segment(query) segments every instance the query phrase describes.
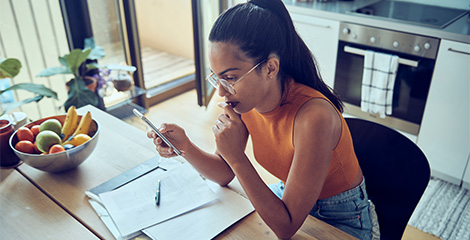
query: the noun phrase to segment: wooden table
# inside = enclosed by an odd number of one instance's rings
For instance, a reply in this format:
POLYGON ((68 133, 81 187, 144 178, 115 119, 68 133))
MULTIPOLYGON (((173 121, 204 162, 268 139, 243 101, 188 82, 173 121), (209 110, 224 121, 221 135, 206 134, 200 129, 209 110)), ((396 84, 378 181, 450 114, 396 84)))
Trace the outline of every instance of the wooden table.
MULTIPOLYGON (((42 192, 57 203, 56 209, 64 209, 63 214, 68 213, 99 238, 106 239, 113 239, 111 234, 90 205, 84 192, 141 163, 156 155, 155 147, 152 142, 146 138, 146 133, 94 107, 86 106, 78 110, 79 114, 83 114, 87 111, 91 112, 93 117, 100 125, 100 134, 97 147, 87 160, 77 168, 66 172, 53 174, 37 170, 24 164, 17 168, 18 172, 39 188, 38 194, 42 192)), ((262 220, 255 211, 220 234, 216 239, 278 239, 262 220)), ((309 216, 299 232, 295 235, 294 239, 355 239, 341 231, 313 217, 309 216)), ((41 216, 46 213, 39 211, 32 211, 32 214, 41 216)))
POLYGON ((6 170, 2 169, 0 172, 1 177, 0 192, 0 233, 3 239, 99 239, 95 235, 45 195, 37 188, 18 172, 13 170, 6 170))

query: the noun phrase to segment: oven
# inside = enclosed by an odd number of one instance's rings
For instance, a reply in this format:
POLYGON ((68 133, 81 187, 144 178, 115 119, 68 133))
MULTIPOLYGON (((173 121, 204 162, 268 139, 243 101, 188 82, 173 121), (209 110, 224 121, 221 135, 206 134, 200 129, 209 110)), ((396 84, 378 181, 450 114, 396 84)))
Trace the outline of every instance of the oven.
POLYGON ((345 104, 345 113, 375 122, 416 135, 418 134, 425 107, 439 45, 439 39, 355 24, 342 22, 340 26, 339 40, 334 85, 334 89, 345 104), (382 118, 377 115, 362 111, 360 106, 361 102, 361 92, 364 62, 364 55, 366 50, 370 50, 399 56, 399 63, 394 86, 392 106, 392 114, 382 118))

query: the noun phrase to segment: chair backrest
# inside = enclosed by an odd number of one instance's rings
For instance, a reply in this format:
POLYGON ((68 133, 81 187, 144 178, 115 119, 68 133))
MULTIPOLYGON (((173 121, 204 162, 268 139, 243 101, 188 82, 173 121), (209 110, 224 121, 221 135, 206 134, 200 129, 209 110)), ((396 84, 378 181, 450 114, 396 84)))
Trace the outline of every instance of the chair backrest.
POLYGON ((395 130, 373 122, 361 119, 353 118, 345 118, 351 133, 355 152, 364 175, 366 183, 366 188, 370 199, 375 205, 380 227, 381 239, 401 239, 404 231, 411 216, 422 195, 428 184, 430 177, 430 169, 428 161, 426 157, 417 145, 405 136, 395 130))

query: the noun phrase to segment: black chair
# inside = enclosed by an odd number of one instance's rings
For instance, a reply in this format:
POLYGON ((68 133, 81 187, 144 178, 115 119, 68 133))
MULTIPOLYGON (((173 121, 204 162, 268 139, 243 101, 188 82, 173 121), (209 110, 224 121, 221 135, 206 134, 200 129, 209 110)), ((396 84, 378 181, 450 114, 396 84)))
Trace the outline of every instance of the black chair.
POLYGON ((430 169, 428 161, 426 157, 417 145, 405 136, 395 130, 379 124, 370 121, 354 118, 345 118, 351 133, 355 152, 364 175, 366 183, 366 187, 370 200, 375 204, 381 233, 381 239, 401 239, 408 222, 413 212, 429 182, 430 178, 430 169))

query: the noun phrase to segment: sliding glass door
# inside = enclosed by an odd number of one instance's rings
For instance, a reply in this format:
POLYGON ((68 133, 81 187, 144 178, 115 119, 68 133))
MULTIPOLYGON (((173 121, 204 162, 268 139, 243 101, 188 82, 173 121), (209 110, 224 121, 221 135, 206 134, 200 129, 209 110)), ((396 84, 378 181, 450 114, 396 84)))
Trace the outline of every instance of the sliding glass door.
POLYGON ((209 44, 208 37, 211 26, 221 11, 221 6, 220 1, 202 0, 192 0, 193 24, 196 70, 196 84, 198 100, 198 104, 201 106, 207 106, 209 103, 211 98, 214 93, 214 89, 209 83, 205 81, 205 77, 210 73, 210 69, 208 57, 208 49, 209 44))
POLYGON ((195 53, 196 75, 196 85, 198 97, 198 104, 201 106, 207 106, 209 103, 211 98, 214 93, 214 88, 204 79, 210 72, 210 67, 208 57, 208 49, 209 43, 208 38, 212 25, 221 13, 228 8, 236 4, 247 1, 239 0, 192 0, 192 9, 195 53))
MULTIPOLYGON (((107 56, 100 60, 100 64, 127 64, 135 66, 137 70, 133 75, 136 86, 146 92, 134 98, 134 102, 146 108, 195 87, 195 77, 194 48, 191 9, 191 2, 186 0, 104 0, 100 1, 92 0, 60 0, 68 3, 73 2, 75 6, 70 14, 74 14, 79 4, 83 10, 82 17, 68 20, 77 22, 75 28, 79 28, 81 24, 90 26, 88 31, 83 31, 87 36, 77 36, 81 39, 90 35, 94 38, 96 45, 103 47, 107 56)), ((122 92, 107 98, 110 105, 116 105, 122 92)))
POLYGON ((205 82, 205 78, 210 72, 208 57, 208 35, 212 25, 221 12, 242 0, 138 0, 105 0, 101 1, 85 0, 78 0, 86 2, 90 24, 96 44, 103 47, 108 56, 101 60, 105 63, 117 63, 122 62, 138 67, 134 75, 135 85, 145 90, 146 94, 139 98, 138 104, 147 108, 152 105, 188 90, 196 87, 198 94, 198 105, 207 106, 214 92, 213 88, 205 82))

